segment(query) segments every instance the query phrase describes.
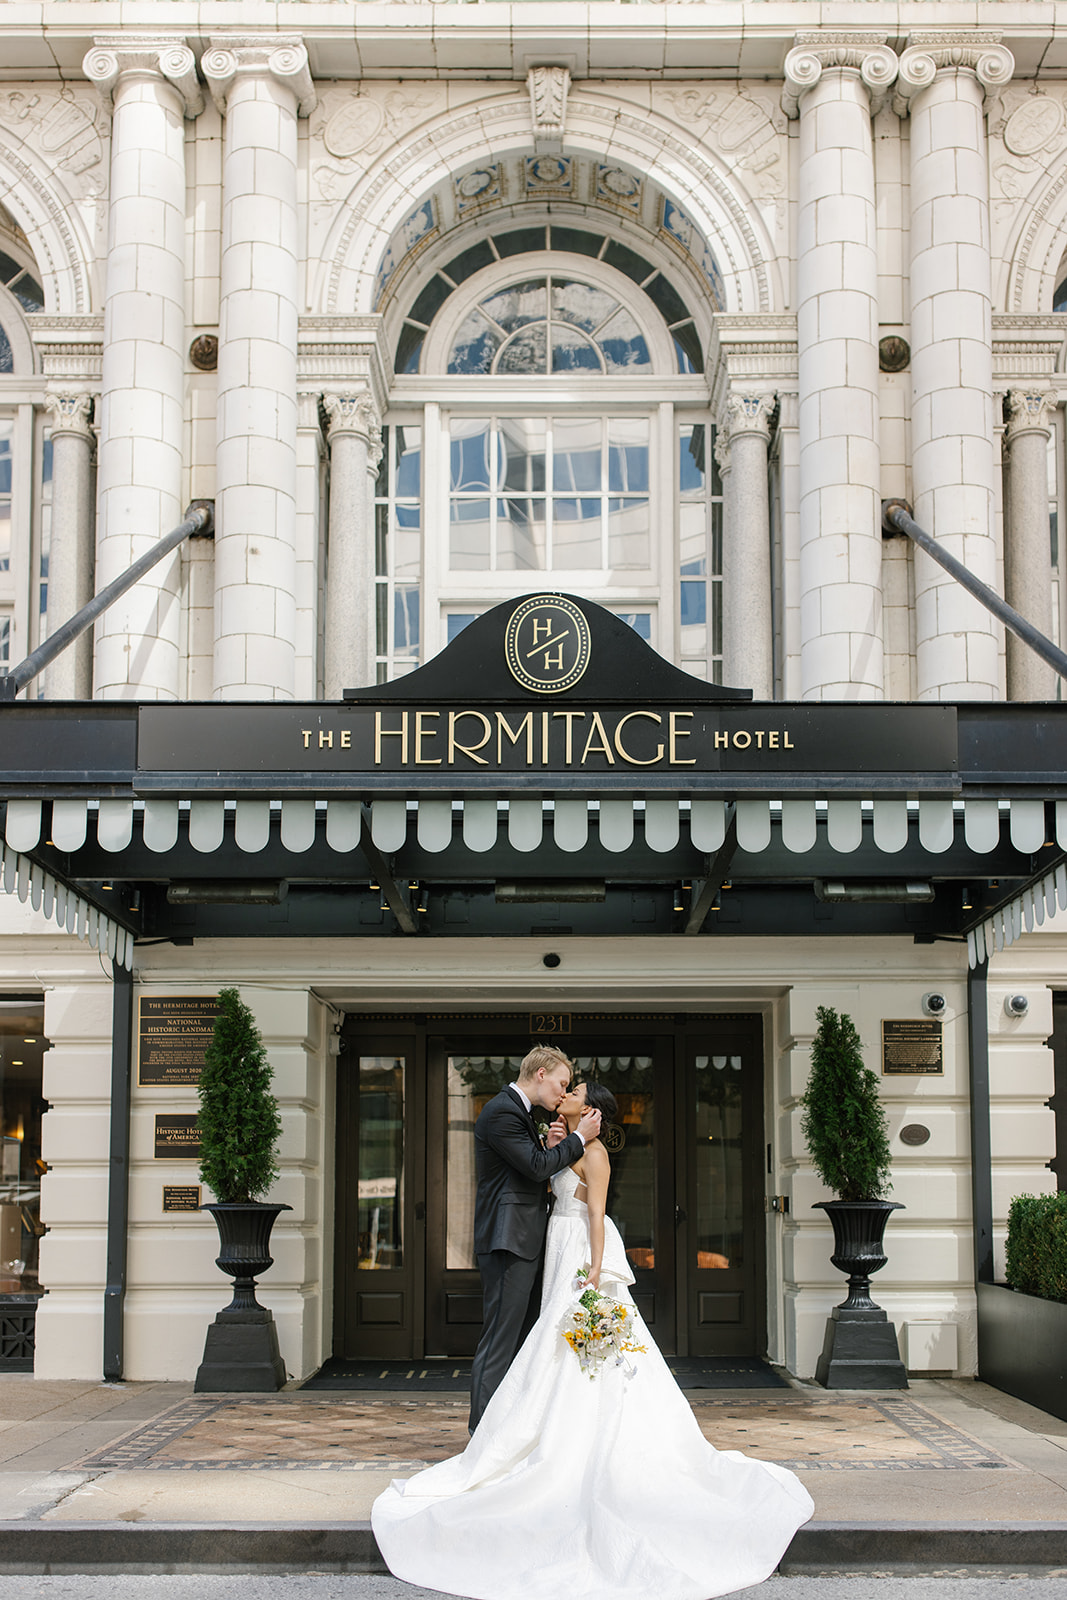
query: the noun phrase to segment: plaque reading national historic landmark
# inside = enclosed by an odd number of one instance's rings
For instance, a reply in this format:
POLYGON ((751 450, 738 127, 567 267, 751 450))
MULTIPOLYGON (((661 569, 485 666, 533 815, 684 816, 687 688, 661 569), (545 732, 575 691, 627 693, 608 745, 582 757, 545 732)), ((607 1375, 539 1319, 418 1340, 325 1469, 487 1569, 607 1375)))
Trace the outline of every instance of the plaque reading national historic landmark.
POLYGON ((198 1160, 200 1155, 200 1144, 197 1113, 183 1114, 156 1114, 155 1121, 154 1154, 156 1159, 198 1160))
POLYGON ((204 1054, 211 1041, 219 1004, 215 996, 142 996, 139 1003, 139 1036, 138 1081, 140 1086, 172 1086, 197 1084, 204 1063, 204 1054))
POLYGON ((940 1020, 928 1019, 905 1019, 901 1020, 882 1020, 882 1075, 943 1075, 942 1024, 940 1020))
POLYGON ((164 1185, 162 1191, 162 1209, 164 1213, 189 1212, 196 1212, 200 1210, 202 1189, 200 1185, 164 1185))

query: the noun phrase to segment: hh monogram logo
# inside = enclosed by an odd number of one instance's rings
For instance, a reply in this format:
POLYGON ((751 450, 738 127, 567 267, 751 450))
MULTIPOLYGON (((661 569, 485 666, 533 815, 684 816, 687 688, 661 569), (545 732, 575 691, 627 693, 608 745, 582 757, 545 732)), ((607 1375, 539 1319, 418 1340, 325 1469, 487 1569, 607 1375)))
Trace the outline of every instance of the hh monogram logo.
POLYGON ((584 614, 573 602, 560 596, 543 595, 527 599, 516 608, 508 622, 505 637, 505 655, 510 672, 523 688, 543 693, 555 693, 571 688, 583 675, 590 658, 590 630, 584 614))

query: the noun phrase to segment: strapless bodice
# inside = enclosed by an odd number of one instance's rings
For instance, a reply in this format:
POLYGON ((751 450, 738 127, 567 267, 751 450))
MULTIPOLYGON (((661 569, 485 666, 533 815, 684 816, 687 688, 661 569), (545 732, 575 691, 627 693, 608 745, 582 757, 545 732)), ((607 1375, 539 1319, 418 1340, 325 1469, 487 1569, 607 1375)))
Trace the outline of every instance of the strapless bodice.
POLYGON ((565 1168, 550 1179, 554 1202, 553 1216, 576 1216, 583 1220, 587 1219, 587 1208, 585 1202, 576 1198, 576 1193, 581 1181, 574 1168, 565 1168))

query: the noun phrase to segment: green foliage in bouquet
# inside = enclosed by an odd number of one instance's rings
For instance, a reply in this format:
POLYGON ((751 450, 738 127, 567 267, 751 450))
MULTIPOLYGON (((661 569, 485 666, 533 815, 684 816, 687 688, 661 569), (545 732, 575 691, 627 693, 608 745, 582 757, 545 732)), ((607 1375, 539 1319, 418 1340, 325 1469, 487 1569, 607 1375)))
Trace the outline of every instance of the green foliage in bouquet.
POLYGON ((271 1091, 272 1072, 263 1043, 252 1014, 235 987, 220 991, 219 1011, 199 1084, 200 1177, 220 1202, 250 1202, 264 1195, 278 1175, 276 1149, 281 1129, 277 1102, 271 1091))
POLYGON ((812 1160, 823 1183, 843 1201, 882 1199, 891 1187, 889 1179, 891 1158, 885 1112, 880 1099, 878 1076, 864 1065, 860 1039, 851 1017, 822 1006, 817 1011, 818 1028, 812 1047, 812 1068, 803 1102, 801 1128, 812 1160))
POLYGON ((1006 1247, 1006 1280, 1017 1291, 1054 1301, 1067 1302, 1067 1192, 1036 1195, 1024 1195, 1013 1198, 1009 1208, 1006 1247))

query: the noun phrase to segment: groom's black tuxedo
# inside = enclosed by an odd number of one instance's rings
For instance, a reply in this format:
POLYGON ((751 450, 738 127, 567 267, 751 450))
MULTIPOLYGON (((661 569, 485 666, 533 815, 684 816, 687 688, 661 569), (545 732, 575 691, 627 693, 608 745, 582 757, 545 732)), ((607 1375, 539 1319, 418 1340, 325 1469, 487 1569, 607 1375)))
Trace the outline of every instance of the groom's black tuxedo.
POLYGON ((574 1132, 549 1151, 541 1146, 533 1117, 514 1090, 507 1087, 485 1106, 475 1125, 476 1189, 474 1241, 483 1288, 483 1333, 473 1362, 470 1427, 472 1432, 536 1318, 535 1292, 538 1288, 548 1212, 546 1184, 549 1177, 578 1161, 585 1147, 582 1139, 574 1132))

